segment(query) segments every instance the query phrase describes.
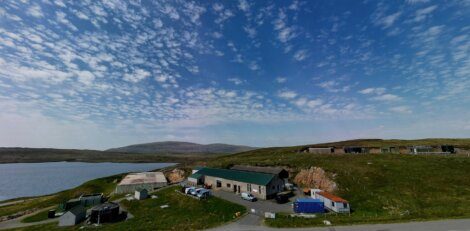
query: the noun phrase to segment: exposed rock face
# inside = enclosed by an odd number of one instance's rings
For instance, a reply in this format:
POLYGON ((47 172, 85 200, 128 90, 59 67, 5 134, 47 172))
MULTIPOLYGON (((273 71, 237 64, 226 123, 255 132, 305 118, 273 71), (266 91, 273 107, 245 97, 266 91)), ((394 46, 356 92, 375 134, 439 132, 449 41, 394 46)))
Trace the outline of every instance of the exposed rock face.
POLYGON ((309 169, 303 169, 298 173, 294 179, 294 182, 299 185, 303 187, 313 188, 317 188, 325 191, 332 192, 336 189, 337 186, 335 182, 331 179, 330 178, 322 168, 318 167, 312 167, 309 169))
POLYGON ((183 181, 185 178, 185 171, 181 169, 176 168, 166 173, 166 177, 170 184, 171 183, 175 183, 183 181))

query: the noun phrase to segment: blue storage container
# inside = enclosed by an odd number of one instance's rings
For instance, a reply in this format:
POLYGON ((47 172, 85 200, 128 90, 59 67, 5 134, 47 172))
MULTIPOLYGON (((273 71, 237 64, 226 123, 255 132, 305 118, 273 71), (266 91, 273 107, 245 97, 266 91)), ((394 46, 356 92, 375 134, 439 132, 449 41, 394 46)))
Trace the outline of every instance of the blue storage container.
POLYGON ((324 204, 321 200, 317 199, 309 198, 299 198, 294 202, 294 206, 293 208, 295 213, 324 213, 325 209, 324 208, 324 204))

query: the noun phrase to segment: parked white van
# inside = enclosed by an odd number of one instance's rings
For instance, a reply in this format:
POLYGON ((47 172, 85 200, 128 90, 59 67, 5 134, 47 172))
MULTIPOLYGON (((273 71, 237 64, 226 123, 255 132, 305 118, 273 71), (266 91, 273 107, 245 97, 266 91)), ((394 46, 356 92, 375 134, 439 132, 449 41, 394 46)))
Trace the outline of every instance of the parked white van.
POLYGON ((242 199, 250 201, 252 201, 252 202, 257 200, 258 199, 251 194, 251 193, 244 192, 242 193, 241 194, 242 199))

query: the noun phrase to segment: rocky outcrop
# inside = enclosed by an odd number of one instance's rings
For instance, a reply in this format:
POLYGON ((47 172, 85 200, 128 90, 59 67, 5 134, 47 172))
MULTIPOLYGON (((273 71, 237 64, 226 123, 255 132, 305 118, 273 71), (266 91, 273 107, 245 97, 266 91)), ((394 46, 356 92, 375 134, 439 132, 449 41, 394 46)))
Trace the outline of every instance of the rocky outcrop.
POLYGON ((303 169, 295 176, 294 181, 297 184, 302 187, 311 188, 315 188, 330 192, 332 192, 336 189, 337 185, 336 184, 321 167, 312 167, 309 169, 303 169))
POLYGON ((165 173, 167 179, 169 183, 177 183, 183 181, 185 178, 185 171, 181 169, 176 168, 170 171, 165 173))

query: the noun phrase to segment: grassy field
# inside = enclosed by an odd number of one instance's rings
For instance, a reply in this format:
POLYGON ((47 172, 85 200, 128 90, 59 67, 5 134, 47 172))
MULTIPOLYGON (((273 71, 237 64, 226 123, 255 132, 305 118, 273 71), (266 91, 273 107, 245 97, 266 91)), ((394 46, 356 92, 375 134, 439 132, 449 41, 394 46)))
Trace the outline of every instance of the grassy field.
MULTIPOLYGON (((213 197, 207 200, 200 201, 175 192, 178 187, 177 186, 164 189, 156 193, 158 199, 148 199, 141 201, 123 201, 122 203, 128 210, 135 217, 127 221, 100 226, 99 230, 171 230, 197 230, 210 228, 230 221, 234 219, 234 214, 237 212, 245 213, 245 207, 217 198, 213 197), (169 208, 160 208, 161 205, 169 205, 169 208)), ((78 230, 79 226, 67 228, 59 228, 56 223, 33 226, 15 230, 78 230)), ((83 230, 96 229, 96 227, 83 228, 83 230)))
POLYGON ((36 222, 41 221, 48 219, 48 210, 44 210, 46 211, 42 211, 34 215, 30 216, 27 217, 21 220, 21 222, 26 223, 36 222))
MULTIPOLYGON (((336 193, 350 202, 353 213, 349 216, 329 216, 334 224, 372 223, 453 218, 470 217, 470 158, 455 156, 441 156, 429 155, 423 156, 392 154, 330 155, 319 155, 304 153, 296 153, 290 148, 268 148, 217 158, 207 164, 218 167, 228 167, 234 164, 243 164, 269 166, 284 166, 292 171, 291 178, 301 169, 317 166, 322 168, 330 174, 338 185, 336 193)), ((320 224, 322 218, 314 219, 291 218, 281 215, 278 219, 266 221, 268 225, 278 227, 311 226, 320 224)))

